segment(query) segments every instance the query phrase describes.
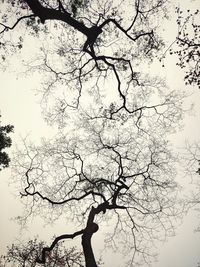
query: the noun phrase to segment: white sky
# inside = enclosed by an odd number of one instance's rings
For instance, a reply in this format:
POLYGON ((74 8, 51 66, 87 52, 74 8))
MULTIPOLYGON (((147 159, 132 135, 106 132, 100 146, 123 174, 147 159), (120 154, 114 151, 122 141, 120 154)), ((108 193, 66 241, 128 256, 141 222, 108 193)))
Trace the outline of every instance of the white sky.
MULTIPOLYGON (((24 77, 18 76, 14 73, 0 73, 0 107, 2 118, 2 124, 13 124, 15 128, 15 132, 12 136, 14 146, 19 141, 21 136, 30 135, 30 139, 36 141, 43 136, 51 135, 52 130, 46 126, 42 118, 40 107, 32 89, 37 86, 37 77, 24 77)), ((55 229, 61 234, 65 232, 65 225, 62 221, 48 233, 50 226, 43 228, 39 220, 26 231, 20 232, 19 226, 11 219, 21 214, 21 205, 15 189, 14 185, 7 186, 12 179, 11 174, 9 169, 0 172, 0 254, 5 251, 6 246, 17 240, 21 235, 34 237, 37 233, 42 238, 50 238, 55 231, 55 229)), ((200 261, 200 233, 193 232, 200 222, 195 211, 191 211, 185 218, 181 226, 177 228, 177 235, 171 238, 163 245, 159 244, 158 251, 159 255, 158 262, 151 265, 154 267, 197 267, 197 262, 200 261)), ((192 141, 197 140, 200 136, 200 93, 197 88, 184 88, 194 93, 186 102, 186 106, 192 102, 196 103, 193 112, 194 116, 186 116, 184 130, 171 138, 175 146, 180 147, 184 146, 184 141, 188 140, 192 141)), ((155 65, 153 72, 167 76, 167 81, 170 87, 181 90, 185 86, 183 82, 183 72, 173 64, 174 62, 167 60, 165 70, 161 69, 159 65, 155 65)), ((199 0, 195 1, 183 0, 181 4, 188 8, 188 5, 200 7, 199 0)), ((105 267, 113 265, 113 258, 118 259, 119 255, 105 258, 105 267)), ((190 178, 186 177, 180 177, 185 185, 190 178)), ((166 31, 168 35, 173 32, 172 28, 168 27, 166 31)), ((98 235, 94 241, 99 239, 98 235)), ((121 266, 116 263, 115 266, 121 266)))

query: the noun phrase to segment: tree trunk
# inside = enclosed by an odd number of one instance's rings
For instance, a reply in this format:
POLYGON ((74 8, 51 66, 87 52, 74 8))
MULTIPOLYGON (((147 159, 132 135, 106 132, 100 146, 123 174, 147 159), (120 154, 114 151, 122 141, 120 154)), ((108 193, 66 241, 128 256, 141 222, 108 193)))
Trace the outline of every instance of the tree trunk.
POLYGON ((93 234, 98 231, 98 226, 97 224, 93 222, 94 223, 89 224, 85 230, 82 236, 82 243, 84 255, 85 259, 86 267, 98 267, 96 263, 96 262, 93 251, 91 243, 91 239, 93 234))

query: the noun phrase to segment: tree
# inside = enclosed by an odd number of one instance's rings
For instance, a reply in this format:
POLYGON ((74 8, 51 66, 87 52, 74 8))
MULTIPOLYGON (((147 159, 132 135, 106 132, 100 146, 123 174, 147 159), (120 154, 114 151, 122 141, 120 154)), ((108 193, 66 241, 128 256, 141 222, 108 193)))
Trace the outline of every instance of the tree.
POLYGON ((158 22, 155 17, 165 16, 166 0, 128 1, 124 3, 117 1, 53 1, 26 0, 14 1, 3 1, 1 31, 2 65, 8 56, 8 52, 23 51, 23 47, 29 39, 22 33, 24 28, 31 34, 30 38, 37 36, 39 46, 38 53, 28 65, 31 71, 37 68, 44 75, 42 87, 42 102, 45 106, 47 120, 51 123, 56 122, 61 130, 53 140, 44 140, 40 147, 25 141, 23 150, 19 151, 14 162, 16 175, 20 179, 22 200, 27 199, 26 205, 31 205, 31 214, 39 214, 47 219, 53 220, 62 215, 75 223, 77 231, 57 236, 49 247, 43 248, 40 256, 34 259, 38 263, 47 264, 49 253, 63 240, 81 237, 86 267, 97 267, 91 241, 92 237, 106 221, 112 221, 113 228, 107 236, 107 243, 115 246, 116 236, 127 254, 131 253, 129 260, 131 266, 139 253, 145 262, 149 262, 149 243, 156 239, 160 239, 159 230, 166 236, 173 232, 173 216, 181 215, 180 208, 176 209, 178 203, 177 194, 178 186, 174 180, 175 172, 174 162, 176 158, 171 150, 167 137, 179 124, 182 117, 182 101, 184 96, 167 89, 165 83, 157 77, 152 78, 145 74, 145 63, 151 61, 163 44, 156 32, 158 22), (10 35, 15 28, 16 34, 10 41, 10 35))
MULTIPOLYGON (((144 59, 152 59, 153 55, 162 47, 162 42, 156 34, 157 22, 153 18, 158 14, 165 15, 165 0, 150 0, 144 3, 143 1, 127 1, 126 5, 130 8, 128 14, 121 2, 105 1, 101 3, 97 1, 85 1, 83 5, 77 5, 76 15, 75 17, 72 11, 74 3, 81 3, 81 1, 4 1, 5 8, 2 9, 3 17, 3 22, 1 24, 1 45, 3 50, 2 55, 3 62, 8 56, 8 47, 11 48, 9 52, 17 51, 15 49, 22 49, 24 40, 26 36, 21 30, 10 43, 10 33, 14 28, 26 27, 31 35, 35 35, 40 39, 38 57, 35 57, 31 66, 31 71, 36 68, 46 73, 46 79, 43 80, 43 100, 53 96, 56 101, 54 110, 65 111, 67 106, 77 107, 81 96, 83 87, 88 87, 88 80, 91 84, 91 78, 95 78, 90 89, 93 93, 97 94, 98 89, 104 79, 108 80, 107 83, 111 79, 117 83, 116 88, 120 100, 116 108, 116 112, 121 109, 125 109, 131 111, 128 105, 128 91, 132 90, 136 83, 141 84, 137 65, 144 59), (68 86, 68 99, 62 96, 66 94, 65 86, 68 86), (126 88, 122 88, 122 82, 125 78, 127 83, 126 88), (13 21, 9 22, 10 16, 8 16, 11 12, 13 21), (54 88, 60 88, 58 93, 54 88), (7 23, 12 25, 7 27, 7 23)), ((47 101, 48 105, 52 101, 47 101)))
POLYGON ((174 43, 169 50, 170 54, 175 54, 178 56, 178 60, 177 65, 181 68, 186 70, 186 74, 184 78, 186 84, 193 85, 197 85, 200 89, 200 78, 199 80, 200 72, 200 42, 199 27, 200 29, 199 20, 199 12, 198 8, 194 13, 189 9, 187 11, 187 16, 184 17, 183 12, 177 6, 176 11, 178 15, 177 21, 178 29, 178 34, 176 40, 176 46, 174 43))
POLYGON ((8 155, 5 151, 1 151, 4 150, 6 148, 10 147, 12 143, 12 141, 10 137, 7 135, 11 132, 13 132, 14 127, 11 125, 8 125, 4 126, 0 126, 0 170, 1 172, 2 168, 5 168, 9 166, 10 159, 8 155))
POLYGON ((74 127, 71 123, 71 130, 59 135, 53 140, 44 140, 41 146, 25 144, 25 150, 19 152, 16 156, 16 171, 21 180, 24 189, 21 193, 22 198, 29 197, 32 214, 40 214, 51 221, 62 215, 68 220, 83 226, 71 234, 66 234, 56 237, 52 244, 49 248, 44 248, 38 262, 45 263, 46 255, 60 240, 71 239, 80 236, 82 240, 82 245, 85 258, 86 266, 97 266, 94 255, 91 240, 94 233, 98 231, 100 222, 112 220, 113 230, 107 237, 107 243, 113 244, 116 237, 123 243, 123 250, 127 252, 132 248, 133 252, 141 253, 146 262, 149 253, 148 242, 158 237, 158 232, 160 228, 166 235, 172 223, 170 215, 177 215, 180 211, 176 210, 177 185, 174 180, 175 172, 173 165, 175 159, 169 149, 167 140, 165 138, 166 133, 173 130, 173 125, 178 123, 181 114, 179 109, 182 99, 178 96, 173 94, 163 97, 163 102, 158 105, 142 106, 139 114, 133 116, 126 112, 119 112, 110 120, 112 109, 106 110, 104 117, 94 109, 95 116, 84 112, 77 111, 74 127))
MULTIPOLYGON (((197 85, 200 89, 200 78, 199 80, 200 72, 200 37, 199 30, 200 26, 199 21, 199 8, 194 12, 189 9, 187 11, 187 15, 184 15, 184 12, 180 8, 176 8, 176 12, 178 15, 177 21, 178 29, 178 35, 176 41, 176 49, 170 48, 170 54, 177 54, 179 61, 177 65, 186 70, 185 83, 191 85, 197 85)), ((200 200, 199 189, 200 185, 198 177, 196 180, 195 176, 200 173, 200 145, 196 142, 192 144, 187 144, 186 149, 187 153, 186 162, 187 160, 186 173, 193 177, 193 182, 196 186, 197 190, 194 191, 190 200, 191 204, 198 207, 200 200)))
MULTIPOLYGON (((43 247, 44 247, 44 243, 43 242, 39 242, 35 239, 27 242, 28 243, 18 245, 18 246, 14 244, 8 249, 8 252, 6 256, 2 256, 0 259, 0 266, 3 267, 13 266, 17 267, 28 266, 33 267, 37 266, 37 262, 36 260, 39 256, 43 247)), ((82 253, 78 252, 77 252, 75 248, 73 248, 66 250, 61 243, 59 246, 55 246, 53 250, 48 254, 46 258, 46 262, 44 266, 51 267, 55 266, 60 267, 69 266, 73 267, 74 266, 78 266, 83 267, 82 262, 82 253)))

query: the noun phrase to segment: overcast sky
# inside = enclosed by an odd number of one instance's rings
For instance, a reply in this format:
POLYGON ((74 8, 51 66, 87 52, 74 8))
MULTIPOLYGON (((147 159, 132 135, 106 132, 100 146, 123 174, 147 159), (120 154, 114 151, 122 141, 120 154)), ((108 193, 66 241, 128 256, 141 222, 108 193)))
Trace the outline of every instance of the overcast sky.
MULTIPOLYGON (((13 148, 9 151, 14 151, 15 145, 20 142, 20 138, 29 135, 30 139, 36 142, 43 136, 53 135, 53 130, 46 125, 42 118, 41 111, 38 98, 33 91, 37 86, 38 81, 37 77, 26 77, 7 70, 6 73, 0 72, 0 109, 2 117, 2 124, 13 124, 15 128, 15 132, 12 136, 13 142, 13 148)), ((57 223, 56 227, 52 227, 50 232, 50 225, 45 228, 41 227, 41 221, 34 222, 32 226, 20 233, 20 228, 13 219, 22 213, 22 208, 18 193, 12 183, 9 187, 8 184, 12 181, 11 170, 7 169, 0 172, 0 254, 5 252, 6 246, 10 244, 23 236, 33 237, 38 234, 43 238, 51 238, 53 233, 62 234, 65 230, 65 225, 62 221, 57 223)), ((194 211, 190 211, 184 219, 183 223, 177 228, 175 237, 169 238, 165 244, 158 244, 158 252, 159 254, 157 263, 152 264, 153 267, 197 267, 197 262, 200 261, 200 233, 193 230, 200 224, 200 220, 197 215, 199 214, 194 211)), ((165 76, 170 87, 176 89, 183 89, 190 90, 191 96, 186 100, 185 105, 189 106, 192 101, 195 105, 192 113, 186 116, 184 122, 184 129, 179 133, 170 137, 175 147, 183 147, 186 139, 191 142, 199 139, 200 135, 200 93, 197 88, 186 88, 183 81, 183 72, 176 67, 173 60, 167 60, 165 68, 161 70, 160 65, 155 65, 153 72, 165 76)), ((184 8, 191 5, 191 7, 200 7, 199 1, 187 1, 183 0, 182 4, 184 8)), ((187 185, 190 181, 190 177, 179 177, 181 183, 187 185)), ((173 21, 166 30, 166 35, 170 35, 170 31, 174 34, 173 21)), ((105 267, 111 266, 113 262, 112 258, 107 257, 105 261, 105 267)), ((94 239, 98 242, 100 237, 97 235, 94 239)), ((119 255, 114 257, 118 260, 119 255)))

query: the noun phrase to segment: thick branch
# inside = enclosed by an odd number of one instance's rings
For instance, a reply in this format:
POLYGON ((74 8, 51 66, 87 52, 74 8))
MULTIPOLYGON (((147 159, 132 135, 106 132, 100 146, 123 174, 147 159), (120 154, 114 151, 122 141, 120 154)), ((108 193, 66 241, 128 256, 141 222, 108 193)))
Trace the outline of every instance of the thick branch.
POLYGON ((81 231, 78 231, 72 234, 66 234, 56 237, 54 241, 52 243, 50 247, 44 247, 42 251, 42 256, 40 260, 38 257, 37 261, 38 263, 43 264, 46 262, 46 253, 48 253, 53 250, 53 249, 59 241, 63 240, 64 239, 72 239, 79 235, 83 234, 84 230, 79 230, 81 231))
POLYGON ((40 2, 37 0, 25 0, 25 1, 31 9, 35 15, 39 17, 42 23, 43 23, 47 20, 57 20, 62 21, 73 27, 75 29, 87 36, 88 36, 88 34, 89 28, 87 27, 82 23, 73 18, 70 13, 66 12, 68 11, 63 12, 60 10, 53 9, 42 6, 40 2))
POLYGON ((90 195, 95 195, 103 198, 104 199, 103 195, 97 192, 92 191, 92 190, 85 193, 79 197, 73 197, 66 199, 62 201, 54 201, 49 198, 44 196, 39 192, 38 191, 31 193, 32 192, 28 192, 29 185, 26 189, 25 187, 26 194, 22 193, 21 194, 22 198, 24 196, 30 195, 31 196, 37 195, 42 199, 47 201, 53 205, 60 205, 73 201, 78 201, 85 198, 86 197, 90 195))

